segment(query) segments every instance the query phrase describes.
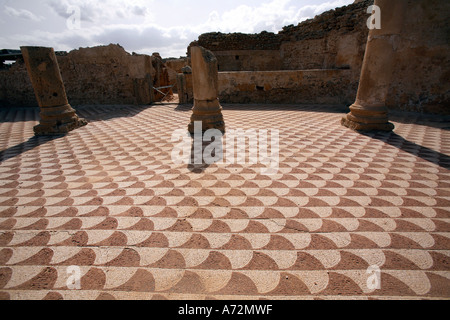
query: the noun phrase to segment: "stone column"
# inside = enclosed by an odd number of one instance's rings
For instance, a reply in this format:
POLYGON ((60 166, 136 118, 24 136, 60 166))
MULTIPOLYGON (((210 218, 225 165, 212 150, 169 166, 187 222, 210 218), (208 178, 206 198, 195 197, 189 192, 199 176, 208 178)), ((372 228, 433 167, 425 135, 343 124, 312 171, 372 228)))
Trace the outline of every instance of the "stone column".
POLYGON ((87 124, 87 121, 77 116, 76 112, 70 105, 68 101, 56 56, 53 48, 37 47, 21 47, 21 49, 40 109, 40 124, 34 127, 34 131, 36 135, 58 135, 65 134, 75 129, 87 124))
POLYGON ((222 108, 219 102, 218 95, 218 63, 216 58, 211 51, 207 50, 202 47, 191 47, 191 57, 194 99, 193 113, 191 118, 191 122, 188 127, 189 133, 194 133, 194 122, 198 121, 202 121, 202 130, 215 129, 225 132, 225 125, 222 113, 222 108))
POLYGON ((369 33, 356 101, 350 108, 351 112, 347 116, 342 119, 342 125, 357 131, 369 131, 373 130, 386 131, 393 131, 394 125, 388 120, 388 110, 385 104, 391 81, 393 75, 395 47, 401 31, 408 0, 375 0, 375 5, 381 8, 381 29, 371 29, 369 33))

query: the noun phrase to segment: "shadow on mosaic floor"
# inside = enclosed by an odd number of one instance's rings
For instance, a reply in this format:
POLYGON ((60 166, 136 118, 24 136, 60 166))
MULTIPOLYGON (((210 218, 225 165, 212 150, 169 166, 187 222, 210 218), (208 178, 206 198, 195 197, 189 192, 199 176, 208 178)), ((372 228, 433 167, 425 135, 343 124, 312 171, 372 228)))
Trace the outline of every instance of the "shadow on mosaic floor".
POLYGON ((26 141, 12 147, 0 151, 0 162, 3 162, 20 155, 35 148, 52 141, 58 139, 63 138, 65 135, 56 135, 54 136, 33 136, 26 141))
MULTIPOLYGON (((79 116, 91 122, 113 120, 111 119, 126 117, 132 117, 152 107, 152 105, 145 105, 141 106, 133 105, 90 105, 88 106, 73 106, 79 116)), ((0 122, 6 123, 7 122, 16 122, 39 121, 39 107, 18 107, 6 108, 4 107, 0 109, 0 122)))
POLYGON ((445 169, 450 170, 450 156, 423 146, 417 144, 408 140, 394 132, 369 132, 365 133, 361 133, 368 137, 379 140, 387 144, 397 148, 412 155, 439 166, 445 169))
MULTIPOLYGON (((450 156, 407 140, 394 132, 388 133, 366 133, 365 135, 374 139, 380 140, 388 144, 441 167, 450 170, 450 156)), ((76 108, 78 114, 90 122, 103 121, 123 117, 133 117, 153 106, 83 106, 76 108)), ((391 119, 396 122, 430 126, 449 131, 450 127, 449 117, 445 116, 423 115, 415 113, 406 113, 394 112, 391 119)), ((31 137, 29 140, 12 147, 0 151, 0 161, 5 161, 53 140, 63 136, 51 136, 49 137, 31 137)), ((39 113, 39 108, 11 108, 7 109, 0 109, 0 122, 38 121, 39 113)), ((269 105, 225 105, 224 110, 272 110, 275 108, 279 109, 279 106, 269 105)), ((330 107, 324 106, 317 108, 313 106, 295 106, 286 105, 279 110, 291 110, 325 112, 330 111, 330 107)), ((175 105, 168 105, 174 108, 175 111, 187 112, 192 110, 192 105, 175 105)), ((194 172, 202 172, 205 168, 205 163, 197 166, 191 166, 190 170, 194 172)))

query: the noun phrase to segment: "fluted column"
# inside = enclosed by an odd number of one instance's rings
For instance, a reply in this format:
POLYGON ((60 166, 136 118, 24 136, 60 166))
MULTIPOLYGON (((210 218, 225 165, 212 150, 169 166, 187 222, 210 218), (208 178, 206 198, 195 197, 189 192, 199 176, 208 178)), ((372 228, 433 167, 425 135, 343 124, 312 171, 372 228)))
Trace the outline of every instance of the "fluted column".
POLYGON ((77 116, 76 112, 70 105, 67 98, 57 59, 53 48, 39 47, 21 47, 22 54, 27 67, 28 73, 32 83, 36 98, 40 108, 40 124, 34 127, 34 131, 36 135, 56 135, 65 134, 75 129, 87 124, 87 121, 77 116))
POLYGON ((396 43, 402 30, 403 19, 407 8, 408 0, 375 0, 375 5, 381 8, 381 29, 371 29, 369 33, 356 101, 350 108, 351 112, 341 120, 343 125, 357 131, 369 131, 373 130, 390 131, 394 130, 394 125, 389 122, 388 113, 388 109, 385 104, 394 70, 394 57, 396 49, 396 43))
POLYGON ((192 77, 193 81, 194 101, 193 113, 191 119, 188 129, 190 133, 194 133, 194 122, 201 121, 202 123, 202 130, 215 129, 225 132, 225 125, 222 113, 222 108, 219 102, 218 95, 218 64, 217 59, 212 52, 201 47, 192 47, 191 50, 192 77))

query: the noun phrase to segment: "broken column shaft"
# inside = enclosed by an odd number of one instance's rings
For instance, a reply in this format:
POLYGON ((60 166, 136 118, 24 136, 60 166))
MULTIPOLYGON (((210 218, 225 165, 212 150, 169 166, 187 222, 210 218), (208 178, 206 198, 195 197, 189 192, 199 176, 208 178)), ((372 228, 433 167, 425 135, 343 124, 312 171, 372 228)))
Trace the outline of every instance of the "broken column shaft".
POLYGON ((219 102, 218 95, 218 63, 216 58, 211 51, 207 50, 202 47, 192 47, 191 50, 192 76, 194 96, 194 106, 192 110, 193 112, 188 129, 190 133, 194 133, 194 122, 198 121, 202 122, 202 130, 215 129, 225 132, 225 125, 222 113, 222 108, 219 102))
POLYGON ((32 83, 36 98, 40 108, 40 124, 34 127, 34 131, 36 135, 58 135, 65 134, 75 129, 87 124, 87 121, 77 116, 76 112, 70 105, 68 101, 56 56, 53 48, 39 47, 21 47, 22 54, 27 67, 28 73, 32 83))
POLYGON ((381 9, 381 29, 371 29, 369 33, 356 101, 350 108, 351 112, 341 120, 343 125, 357 131, 369 131, 373 130, 386 131, 393 131, 394 125, 388 120, 388 109, 385 103, 393 75, 394 63, 395 45, 397 38, 400 34, 403 21, 404 12, 407 8, 406 4, 408 0, 375 0, 375 5, 381 9))

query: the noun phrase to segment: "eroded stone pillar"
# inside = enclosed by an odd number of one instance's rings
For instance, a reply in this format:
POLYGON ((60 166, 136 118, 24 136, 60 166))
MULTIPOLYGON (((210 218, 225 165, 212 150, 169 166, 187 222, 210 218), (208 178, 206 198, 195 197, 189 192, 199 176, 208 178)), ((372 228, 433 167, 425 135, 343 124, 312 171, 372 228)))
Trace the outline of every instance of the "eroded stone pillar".
POLYGON ((33 87, 40 109, 40 124, 34 127, 34 131, 36 135, 56 135, 65 134, 75 129, 87 124, 87 121, 77 116, 76 112, 70 105, 68 101, 56 56, 53 48, 39 47, 21 47, 21 49, 33 87))
POLYGON ((218 63, 216 58, 211 51, 207 50, 202 47, 191 47, 191 54, 192 74, 194 97, 194 102, 193 113, 191 118, 191 122, 188 127, 189 133, 194 133, 194 122, 201 121, 203 131, 210 129, 217 129, 225 133, 225 125, 222 113, 222 108, 219 102, 218 95, 218 63))
POLYGON ((394 56, 396 49, 396 44, 402 29, 403 21, 407 7, 408 0, 375 0, 374 5, 378 6, 381 10, 381 29, 371 29, 369 33, 356 101, 350 108, 351 112, 341 120, 343 125, 357 131, 369 131, 373 130, 390 131, 394 130, 394 125, 388 121, 388 110, 385 103, 393 74, 394 64, 394 56))

